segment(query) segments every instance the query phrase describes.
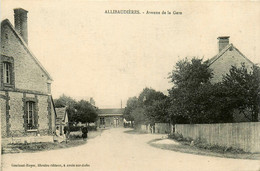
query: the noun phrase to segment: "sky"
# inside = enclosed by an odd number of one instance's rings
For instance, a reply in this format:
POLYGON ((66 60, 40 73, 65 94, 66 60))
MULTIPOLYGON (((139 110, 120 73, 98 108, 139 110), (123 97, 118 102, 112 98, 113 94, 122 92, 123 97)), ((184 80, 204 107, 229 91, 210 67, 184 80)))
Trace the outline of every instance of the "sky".
POLYGON ((147 2, 142 1, 128 2, 101 1, 65 0, 61 1, 55 0, 1 0, 1 20, 8 18, 13 24, 13 8, 23 8, 29 11, 28 16, 28 41, 29 47, 54 80, 52 84, 52 94, 55 99, 64 94, 70 96, 78 100, 83 99, 88 100, 93 97, 98 108, 119 108, 122 100, 123 108, 128 98, 139 94, 147 86, 166 94, 172 85, 167 78, 177 61, 185 58, 198 57, 208 59, 217 54, 218 50, 217 37, 222 36, 230 36, 230 42, 254 63, 260 63, 260 2, 215 2, 211 1, 195 2, 157 2, 153 1, 147 2), (139 10, 142 14, 105 14, 105 10, 139 10), (183 13, 181 15, 164 15, 146 14, 148 10, 150 12, 174 11, 183 13))

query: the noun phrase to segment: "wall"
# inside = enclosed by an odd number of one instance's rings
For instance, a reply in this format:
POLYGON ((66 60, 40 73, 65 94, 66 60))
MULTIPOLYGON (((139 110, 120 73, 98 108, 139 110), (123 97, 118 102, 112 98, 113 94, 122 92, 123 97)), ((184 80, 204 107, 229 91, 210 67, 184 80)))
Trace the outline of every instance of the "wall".
POLYGON ((226 147, 231 147, 238 148, 242 149, 247 152, 260 152, 260 122, 246 122, 242 123, 237 123, 215 124, 176 124, 175 127, 175 132, 181 134, 186 138, 189 137, 193 139, 195 139, 199 138, 209 144, 216 145, 218 145, 226 147))
POLYGON ((49 114, 47 109, 48 105, 47 101, 49 97, 46 95, 40 95, 30 94, 15 92, 8 92, 7 95, 3 96, 3 92, 1 91, 0 90, 0 94, 4 97, 8 96, 8 100, 4 99, 4 98, 0 98, 1 106, 1 129, 2 137, 8 137, 7 133, 10 136, 20 137, 25 136, 30 136, 31 134, 25 131, 24 122, 24 105, 23 98, 30 97, 30 98, 37 97, 38 115, 38 130, 40 135, 50 135, 48 134, 52 132, 51 129, 50 131, 51 127, 49 124, 49 114), (8 111, 9 118, 7 121, 6 116, 7 116, 6 111, 8 111), (7 103, 8 103, 8 106, 9 110, 6 110, 7 103))
POLYGON ((0 104, 1 120, 1 136, 3 137, 7 136, 6 133, 6 99, 4 98, 5 96, 4 97, 4 92, 1 92, 0 90, 0 95, 3 97, 0 97, 0 104))
POLYGON ((170 133, 171 131, 171 127, 169 123, 155 123, 155 133, 166 134, 166 133, 170 133))
POLYGON ((48 79, 46 75, 42 70, 36 63, 35 61, 28 52, 26 48, 24 47, 20 41, 15 35, 8 24, 5 24, 2 29, 1 32, 1 53, 5 55, 10 56, 14 58, 14 66, 15 84, 15 88, 26 90, 39 91, 45 93, 47 93, 47 81, 48 79))
POLYGON ((112 116, 98 116, 97 122, 97 126, 99 127, 103 127, 103 125, 100 125, 100 118, 104 118, 105 123, 105 127, 115 127, 115 125, 114 118, 118 118, 119 125, 116 127, 122 127, 123 125, 123 117, 121 116, 116 116, 110 115, 112 116))
POLYGON ((145 133, 150 133, 149 130, 150 126, 148 125, 140 125, 139 131, 145 133))
POLYGON ((155 123, 154 127, 151 127, 150 124, 146 125, 145 124, 139 125, 136 126, 136 129, 141 132, 146 133, 152 133, 165 134, 172 133, 173 129, 173 125, 172 125, 168 123, 155 123))
POLYGON ((222 75, 224 75, 227 73, 229 73, 229 71, 232 65, 234 66, 241 67, 241 63, 245 63, 246 67, 248 68, 252 67, 252 63, 251 63, 245 58, 233 47, 231 47, 218 59, 213 63, 210 66, 211 70, 212 68, 213 70, 214 75, 212 79, 212 83, 214 83, 222 81, 222 75), (230 50, 231 49, 233 50, 230 50))

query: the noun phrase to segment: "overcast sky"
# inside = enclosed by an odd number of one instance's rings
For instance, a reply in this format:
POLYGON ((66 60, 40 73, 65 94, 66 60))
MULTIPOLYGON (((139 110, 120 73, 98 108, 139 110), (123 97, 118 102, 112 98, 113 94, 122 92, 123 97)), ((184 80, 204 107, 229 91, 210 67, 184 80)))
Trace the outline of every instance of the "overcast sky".
POLYGON ((91 2, 75 0, 69 1, 40 0, 36 1, 28 0, 1 0, 1 20, 8 18, 13 24, 13 9, 19 7, 28 10, 29 47, 54 79, 52 86, 52 93, 55 99, 63 93, 77 99, 93 97, 98 108, 105 108, 120 107, 121 98, 124 106, 128 97, 136 96, 146 87, 151 87, 166 94, 168 89, 172 86, 167 78, 169 73, 177 61, 186 57, 198 56, 207 59, 212 57, 218 53, 217 36, 230 36, 230 41, 246 56, 253 62, 260 63, 260 2, 223 2, 219 3, 213 2, 137 2, 91 2), (175 11, 182 12, 182 15, 154 15, 150 14, 128 15, 105 14, 105 10, 114 10, 113 9, 140 10, 141 13, 149 11, 175 11))

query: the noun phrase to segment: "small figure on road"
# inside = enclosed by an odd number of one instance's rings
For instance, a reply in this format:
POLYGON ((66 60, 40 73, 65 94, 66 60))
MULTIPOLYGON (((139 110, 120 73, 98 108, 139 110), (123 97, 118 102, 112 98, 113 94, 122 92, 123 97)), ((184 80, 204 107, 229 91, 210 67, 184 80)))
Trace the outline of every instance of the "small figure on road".
POLYGON ((69 135, 70 133, 69 128, 70 127, 66 126, 64 128, 64 137, 66 144, 69 140, 69 135))
POLYGON ((82 130, 82 136, 83 140, 86 140, 88 136, 87 133, 88 135, 88 128, 87 127, 83 127, 82 130))

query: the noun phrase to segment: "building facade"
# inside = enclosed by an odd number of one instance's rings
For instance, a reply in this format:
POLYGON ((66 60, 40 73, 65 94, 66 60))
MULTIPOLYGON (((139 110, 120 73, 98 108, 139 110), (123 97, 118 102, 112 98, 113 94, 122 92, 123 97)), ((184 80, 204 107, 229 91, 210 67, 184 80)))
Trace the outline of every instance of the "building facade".
POLYGON ((214 76, 213 74, 212 82, 215 83, 222 81, 223 75, 225 75, 230 72, 229 71, 231 67, 232 66, 241 67, 241 63, 244 63, 247 68, 250 69, 254 64, 235 47, 232 43, 230 45, 229 41, 229 37, 227 36, 223 37, 219 37, 218 40, 218 45, 219 53, 215 56, 209 60, 209 66, 213 71, 214 76))
POLYGON ((35 137, 52 135, 52 134, 55 129, 55 110, 53 100, 51 94, 51 86, 52 78, 29 49, 28 44, 27 15, 28 11, 20 8, 18 9, 14 9, 15 22, 14 27, 7 18, 1 22, 1 38, 0 79, 1 128, 2 139, 10 137, 35 137))
POLYGON ((123 116, 124 109, 120 108, 116 108, 118 109, 99 109, 98 112, 97 126, 100 128, 111 127, 123 127, 124 123, 123 116))
MULTIPOLYGON (((235 47, 232 43, 230 45, 229 40, 229 36, 224 36, 226 37, 219 37, 218 40, 218 49, 219 51, 217 55, 210 59, 209 60, 209 68, 211 68, 214 74, 212 79, 211 80, 212 83, 217 83, 222 81, 223 75, 225 75, 228 73, 232 66, 241 67, 241 63, 244 63, 246 68, 250 71, 254 64, 253 62, 252 62, 235 47)), ((248 119, 242 114, 237 111, 235 111, 233 115, 234 119, 234 122, 246 122, 251 121, 248 119)))

